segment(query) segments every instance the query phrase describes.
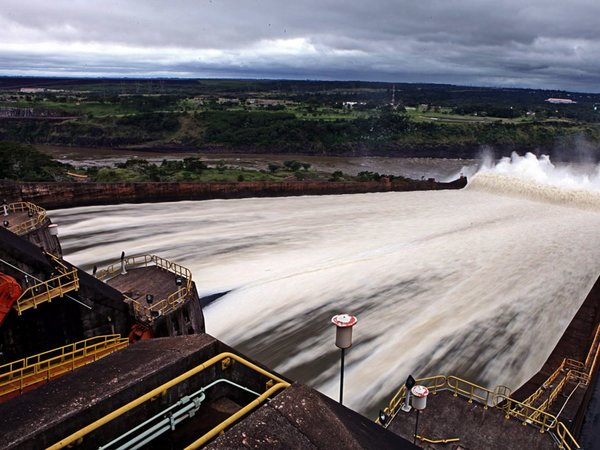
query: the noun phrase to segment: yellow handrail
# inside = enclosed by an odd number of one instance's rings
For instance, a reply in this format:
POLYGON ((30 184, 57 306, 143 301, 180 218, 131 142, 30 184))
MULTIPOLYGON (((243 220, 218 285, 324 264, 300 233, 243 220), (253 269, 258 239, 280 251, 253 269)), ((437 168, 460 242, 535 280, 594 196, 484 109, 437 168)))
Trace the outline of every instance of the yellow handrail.
MULTIPOLYGON (((49 447, 47 450, 57 450, 65 447, 83 438, 88 434, 96 430, 104 425, 150 400, 166 393, 171 388, 217 363, 230 358, 272 380, 278 382, 244 409, 249 408, 242 415, 260 404, 257 400, 263 397, 267 397, 277 390, 289 387, 289 383, 277 376, 271 373, 235 354, 228 352, 223 352, 167 382, 97 420, 49 447)), ((227 419, 221 430, 232 423, 227 419)), ((207 433, 208 434, 212 433, 214 429, 207 433)), ((237 420, 240 416, 235 415, 237 420)))
POLYGON ((568 382, 572 381, 580 383, 586 386, 589 384, 591 376, 594 370, 600 348, 599 346, 600 338, 600 325, 598 325, 591 345, 584 363, 570 358, 564 358, 559 366, 533 394, 523 401, 524 404, 533 405, 537 399, 541 397, 554 382, 558 379, 561 374, 565 375, 558 384, 550 393, 547 399, 540 405, 536 409, 543 410, 548 409, 564 388, 568 382))
POLYGON ((461 394, 468 398, 470 404, 474 400, 484 404, 486 407, 492 404, 492 400, 494 396, 498 397, 499 394, 489 390, 486 388, 454 376, 447 376, 447 385, 453 392, 455 396, 461 394), (466 385, 467 389, 462 388, 461 385, 466 385))
MULTIPOLYGON (((191 290, 192 274, 190 270, 178 264, 155 255, 138 255, 128 257, 124 260, 126 267, 130 268, 141 267, 156 266, 160 268, 171 272, 185 279, 188 290, 191 290)), ((96 278, 105 281, 119 274, 121 269, 121 262, 119 262, 112 264, 105 269, 97 271, 96 278)))
POLYGON ((21 315, 23 311, 32 308, 37 308, 38 305, 46 302, 50 302, 55 298, 64 296, 68 292, 79 290, 79 282, 77 268, 73 269, 65 273, 56 276, 48 280, 36 284, 27 288, 21 295, 13 305, 13 308, 21 315))
MULTIPOLYGON (((428 387, 434 384, 435 392, 448 390, 456 396, 460 395, 466 397, 470 402, 475 401, 484 404, 485 408, 492 406, 503 411, 506 418, 517 417, 522 420, 523 424, 530 424, 538 426, 541 432, 555 430, 564 448, 573 449, 580 448, 575 439, 555 416, 535 407, 513 399, 501 393, 492 391, 469 381, 453 376, 436 375, 438 376, 416 379, 417 383, 428 387), (444 385, 440 386, 439 380, 445 380, 444 385), (500 402, 494 399, 500 397, 500 402)), ((406 389, 403 385, 398 391, 384 410, 392 419, 396 415, 406 393, 406 389)), ((375 422, 380 423, 378 417, 375 422)))
POLYGON ((415 437, 423 442, 435 444, 444 444, 449 443, 460 442, 460 438, 435 439, 431 439, 418 435, 415 437))
POLYGON ((72 270, 72 268, 69 268, 61 258, 51 253, 45 252, 44 253, 45 255, 50 257, 54 263, 55 266, 59 272, 64 274, 72 270))
MULTIPOLYGON (((437 376, 429 377, 418 379, 419 383, 427 387, 434 395, 439 389, 444 389, 447 385, 446 377, 442 375, 437 376)), ((398 409, 401 405, 406 395, 406 387, 402 386, 392 399, 389 404, 383 411, 391 415, 396 414, 398 409)), ((377 418, 376 422, 379 423, 377 418)))
MULTIPOLYGON (((126 267, 130 268, 156 266, 164 270, 169 271, 185 280, 185 285, 165 298, 155 301, 153 305, 145 305, 129 297, 125 297, 133 306, 135 315, 139 319, 145 321, 152 321, 156 317, 167 314, 175 309, 180 304, 185 301, 192 292, 192 274, 190 270, 180 265, 155 255, 139 255, 129 257, 124 260, 126 267)), ((121 269, 121 262, 110 265, 105 269, 97 272, 96 277, 103 281, 107 281, 120 273, 121 269)))
POLYGON ((37 215, 22 223, 8 228, 8 230, 18 235, 22 235, 39 227, 43 223, 47 216, 45 209, 42 208, 30 202, 15 202, 7 205, 8 212, 18 212, 31 211, 38 214, 37 215))
POLYGON ((587 374, 591 377, 593 374, 598 360, 598 356, 600 352, 600 324, 598 324, 594 338, 586 359, 584 364, 586 368, 588 368, 587 374))
POLYGON ((129 344, 128 338, 123 338, 117 334, 93 337, 22 359, 0 366, 0 396, 16 391, 22 392, 25 387, 45 381, 97 360, 106 355, 125 347, 129 344))
POLYGON ((582 448, 578 444, 575 439, 566 426, 562 422, 558 422, 556 430, 556 433, 560 441, 560 448, 562 449, 573 450, 582 448))

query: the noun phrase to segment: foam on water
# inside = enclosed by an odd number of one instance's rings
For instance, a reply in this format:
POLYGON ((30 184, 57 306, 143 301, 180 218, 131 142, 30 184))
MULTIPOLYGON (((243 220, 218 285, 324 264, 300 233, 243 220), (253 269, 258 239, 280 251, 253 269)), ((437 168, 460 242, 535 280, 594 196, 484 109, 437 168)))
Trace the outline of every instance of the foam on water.
POLYGON ((360 317, 354 333, 354 345, 347 355, 345 400, 352 408, 372 414, 409 375, 455 374, 491 387, 501 383, 516 388, 540 368, 597 278, 600 258, 600 217, 592 181, 579 183, 579 195, 565 194, 565 187, 542 185, 539 179, 507 173, 506 165, 518 173, 520 166, 552 171, 549 160, 525 157, 482 169, 465 190, 283 198, 266 198, 78 208, 51 212, 52 219, 61 225, 61 236, 66 258, 89 269, 95 263, 117 258, 123 249, 128 254, 153 252, 191 268, 200 294, 232 291, 205 310, 208 332, 290 377, 310 384, 335 398, 338 390, 339 352, 334 345, 334 330, 329 320, 335 313, 348 312, 360 317))

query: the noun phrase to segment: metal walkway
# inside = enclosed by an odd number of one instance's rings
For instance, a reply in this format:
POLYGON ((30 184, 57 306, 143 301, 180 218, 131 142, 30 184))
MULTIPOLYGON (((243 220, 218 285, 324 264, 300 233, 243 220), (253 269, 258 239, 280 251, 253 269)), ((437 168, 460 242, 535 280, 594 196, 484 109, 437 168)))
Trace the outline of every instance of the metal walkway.
POLYGON ((598 325, 591 345, 587 355, 586 360, 582 362, 567 358, 563 359, 562 363, 555 371, 535 392, 521 403, 541 411, 550 411, 557 398, 566 391, 568 387, 575 389, 580 386, 587 386, 594 371, 597 363, 600 343, 600 325, 598 325))
POLYGON ((23 311, 33 308, 37 308, 39 304, 50 302, 56 298, 62 297, 67 293, 79 290, 79 281, 77 269, 75 267, 69 268, 58 258, 51 254, 47 254, 52 259, 58 274, 45 281, 40 281, 36 284, 27 288, 17 300, 12 307, 21 315, 23 311))
POLYGON ((129 340, 115 334, 94 337, 19 360, 0 366, 0 403, 29 390, 34 389, 37 385, 86 365, 123 348, 129 344, 129 340))

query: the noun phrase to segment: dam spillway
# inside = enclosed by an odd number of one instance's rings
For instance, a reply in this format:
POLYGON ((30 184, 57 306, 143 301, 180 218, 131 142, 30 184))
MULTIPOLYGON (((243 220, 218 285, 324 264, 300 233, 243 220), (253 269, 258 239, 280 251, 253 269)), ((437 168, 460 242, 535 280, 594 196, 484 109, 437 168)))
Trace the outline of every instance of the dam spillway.
POLYGON ((222 200, 77 208, 50 212, 53 220, 60 224, 64 254, 74 263, 89 269, 125 251, 129 254, 155 252, 186 265, 193 273, 201 296, 226 291, 230 292, 205 309, 207 332, 291 378, 306 382, 334 398, 337 392, 339 356, 329 318, 342 310, 359 316, 360 321, 354 332, 354 346, 346 356, 345 398, 349 406, 361 412, 373 412, 408 375, 455 374, 488 386, 503 384, 515 389, 541 367, 598 276, 600 215, 594 205, 596 194, 577 208, 558 202, 544 202, 474 184, 465 190, 263 199, 222 200))

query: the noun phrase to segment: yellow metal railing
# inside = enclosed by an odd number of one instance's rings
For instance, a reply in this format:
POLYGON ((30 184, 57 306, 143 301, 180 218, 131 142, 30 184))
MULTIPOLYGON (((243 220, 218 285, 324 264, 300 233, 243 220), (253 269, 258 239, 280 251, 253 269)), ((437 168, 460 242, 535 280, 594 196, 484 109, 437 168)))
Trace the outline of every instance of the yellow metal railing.
POLYGON ((544 395, 557 379, 563 374, 562 378, 549 394, 546 400, 536 407, 540 410, 547 410, 569 382, 574 382, 587 386, 593 373, 600 349, 599 345, 600 339, 600 324, 596 329, 595 335, 584 363, 573 359, 567 358, 563 359, 560 365, 536 391, 523 401, 524 404, 530 405, 534 405, 537 400, 544 395))
POLYGON ((575 439, 563 422, 558 422, 556 430, 556 434, 558 437, 561 449, 573 450, 582 448, 577 444, 575 439))
POLYGON ((225 352, 216 356, 162 385, 152 390, 101 418, 74 433, 51 446, 46 450, 57 450, 71 445, 81 440, 87 435, 113 420, 147 402, 160 396, 166 395, 168 390, 214 365, 220 362, 222 368, 230 367, 232 361, 236 361, 246 367, 268 378, 270 387, 256 399, 238 411, 187 447, 186 450, 198 448, 222 432, 229 426, 261 404, 277 391, 291 386, 288 382, 235 354, 229 352, 225 352))
MULTIPOLYGON (((470 403, 474 401, 483 404, 485 408, 492 407, 503 411, 506 419, 513 417, 520 419, 524 425, 532 425, 538 427, 540 432, 553 431, 559 440, 560 448, 573 449, 580 448, 575 439, 564 425, 553 415, 527 404, 517 401, 497 390, 493 391, 463 379, 453 376, 438 375, 431 377, 416 379, 417 383, 427 387, 433 395, 441 391, 449 391, 455 396, 461 396, 467 399, 470 403)), ((392 419, 397 415, 406 395, 406 387, 402 386, 383 411, 392 419)), ((379 417, 375 422, 380 423, 379 417)))
POLYGON ((39 227, 43 223, 47 216, 45 209, 42 208, 30 202, 15 202, 7 205, 8 211, 13 213, 30 211, 34 213, 34 215, 26 221, 8 228, 8 230, 18 235, 23 235, 39 227))
MULTIPOLYGON (((128 256, 124 261, 126 268, 134 268, 155 266, 179 276, 185 284, 166 298, 155 300, 152 305, 145 305, 131 298, 126 296, 126 300, 133 305, 135 315, 139 319, 146 321, 151 321, 156 317, 167 314, 172 311, 179 305, 185 301, 192 292, 192 274, 190 270, 180 265, 155 255, 128 256)), ((121 273, 121 262, 113 264, 106 268, 97 272, 96 277, 103 281, 107 281, 121 273)))
POLYGON ((588 370, 587 372, 590 376, 593 375, 596 365, 598 361, 598 356, 600 352, 600 323, 597 326, 595 335, 591 346, 585 361, 584 365, 588 370))
POLYGON ((51 258, 56 268, 60 273, 64 274, 68 272, 72 269, 72 266, 68 267, 62 259, 52 253, 44 252, 45 255, 51 258))
POLYGON ((0 366, 0 397, 17 391, 21 392, 29 386, 44 382, 92 362, 127 346, 129 342, 128 338, 122 338, 119 334, 98 336, 80 341, 0 366))
POLYGON ((417 435, 416 438, 423 442, 434 444, 443 444, 460 442, 460 439, 458 438, 435 439, 433 439, 417 435))
POLYGON ((50 302, 55 298, 64 296, 65 294, 79 289, 79 281, 77 269, 73 268, 65 273, 60 274, 48 280, 36 284, 27 288, 17 300, 12 307, 21 315, 23 311, 32 308, 37 308, 38 305, 46 302, 50 302))
POLYGON ((179 305, 184 302, 190 292, 186 287, 184 287, 171 294, 166 298, 147 306, 127 296, 125 296, 128 302, 129 302, 133 305, 135 316, 138 318, 151 321, 155 318, 169 313, 175 309, 179 305))
MULTIPOLYGON (((422 378, 418 380, 420 384, 425 386, 429 389, 431 393, 435 394, 438 390, 443 389, 447 387, 447 382, 445 376, 434 376, 430 377, 422 378)), ((389 414, 395 415, 402 404, 406 396, 406 387, 402 386, 395 395, 390 402, 388 406, 384 411, 389 414)))

